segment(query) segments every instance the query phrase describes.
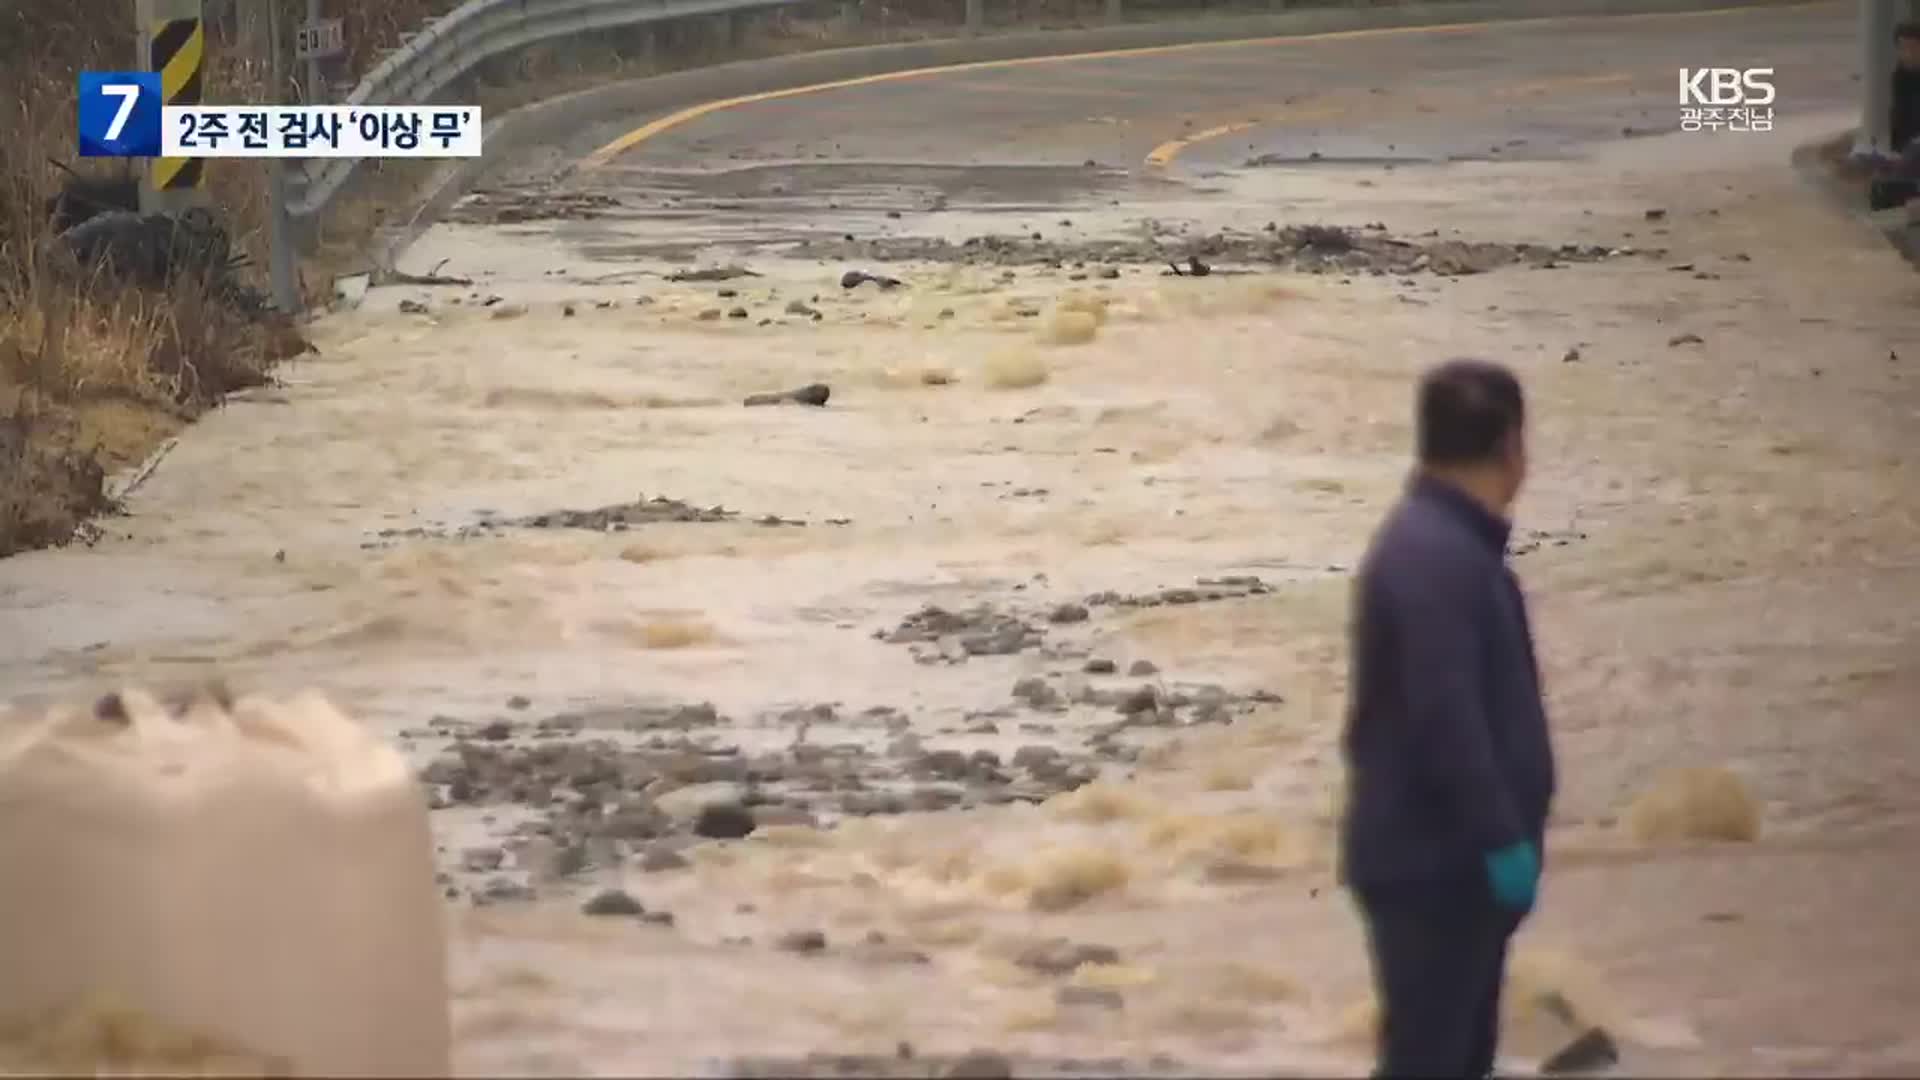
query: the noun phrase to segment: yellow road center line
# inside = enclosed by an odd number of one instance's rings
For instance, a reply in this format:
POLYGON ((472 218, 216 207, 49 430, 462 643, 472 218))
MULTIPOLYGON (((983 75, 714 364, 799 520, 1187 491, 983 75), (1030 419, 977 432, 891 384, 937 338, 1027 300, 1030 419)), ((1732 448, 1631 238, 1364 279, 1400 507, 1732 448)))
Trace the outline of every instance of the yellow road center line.
MULTIPOLYGON (((1300 111, 1282 111, 1266 118, 1222 125, 1162 143, 1147 155, 1145 162, 1150 167, 1163 168, 1171 164, 1182 152, 1199 143, 1283 119, 1294 121, 1325 118, 1353 111, 1343 106, 1328 106, 1300 111)), ((1635 77, 1627 72, 1533 81, 1495 89, 1486 95, 1495 98, 1521 97, 1576 87, 1628 83, 1635 77)))
MULTIPOLYGON (((1003 69, 1122 57, 1170 55, 1209 49, 1249 48, 1380 37, 1446 34, 1593 21, 1610 22, 1752 14, 1752 7, 1734 7, 1688 12, 1660 12, 1613 15, 1552 16, 1487 22, 1385 27, 1224 41, 1196 42, 951 64, 870 75, 716 100, 681 109, 632 130, 593 151, 579 163, 582 170, 593 169, 659 135, 710 114, 740 106, 825 92, 958 72, 1003 69)), ((1835 0, 1816 0, 1812 3, 1783 5, 1766 9, 1787 11, 1833 6, 1835 0)))

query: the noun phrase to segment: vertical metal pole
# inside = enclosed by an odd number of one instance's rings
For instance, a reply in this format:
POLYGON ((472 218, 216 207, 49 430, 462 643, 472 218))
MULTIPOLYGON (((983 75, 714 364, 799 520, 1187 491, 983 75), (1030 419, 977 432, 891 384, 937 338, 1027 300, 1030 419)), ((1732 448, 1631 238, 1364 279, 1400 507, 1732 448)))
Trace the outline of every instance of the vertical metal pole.
MULTIPOLYGON (((305 103, 311 105, 326 104, 321 72, 321 60, 316 56, 310 56, 307 61, 307 84, 302 98, 305 103)), ((307 0, 306 9, 307 21, 310 26, 318 23, 322 17, 322 0, 307 0)))
POLYGON ((1860 0, 1860 28, 1863 50, 1862 77, 1863 87, 1862 114, 1855 147, 1856 153, 1888 151, 1890 138, 1891 83, 1894 64, 1894 46, 1893 35, 1898 13, 1895 0, 1860 0))
MULTIPOLYGON (((287 166, 285 158, 270 161, 270 281, 275 304, 282 312, 293 314, 299 311, 299 298, 294 275, 294 256, 288 218, 287 166)), ((254 0, 268 5, 267 39, 272 85, 269 104, 283 104, 285 97, 285 79, 283 47, 279 15, 280 0, 254 0)))
POLYGON ((984 19, 983 0, 965 0, 965 27, 968 34, 978 34, 982 31, 984 19))
MULTIPOLYGON (((138 68, 161 76, 163 105, 200 105, 207 54, 207 36, 201 0, 141 0, 134 6, 140 55, 138 68)), ((206 178, 208 163, 204 158, 154 158, 145 163, 140 202, 143 213, 175 212, 207 202, 206 178)))

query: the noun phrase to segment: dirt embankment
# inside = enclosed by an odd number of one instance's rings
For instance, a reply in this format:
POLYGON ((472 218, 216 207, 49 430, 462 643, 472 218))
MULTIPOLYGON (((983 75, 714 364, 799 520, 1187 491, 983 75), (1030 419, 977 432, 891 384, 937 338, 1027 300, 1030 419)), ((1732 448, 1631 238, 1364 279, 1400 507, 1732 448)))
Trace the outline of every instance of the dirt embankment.
MULTIPOLYGON (((0 555, 67 542, 87 519, 112 509, 104 478, 110 471, 142 459, 173 430, 237 389, 261 383, 271 365, 305 349, 297 331, 286 319, 247 317, 196 279, 147 289, 63 267, 51 242, 61 230, 100 212, 134 208, 138 176, 124 163, 74 161, 73 88, 80 70, 124 68, 137 48, 121 0, 80 0, 62 5, 21 5, 0 11, 0 148, 0 555)), ((216 219, 244 281, 257 281, 265 264, 265 163, 224 161, 209 171, 209 189, 216 219)), ((271 89, 263 63, 245 47, 248 28, 210 5, 205 100, 264 100, 271 89)), ((351 3, 344 12, 364 46, 348 62, 371 64, 374 50, 449 0, 351 3)))

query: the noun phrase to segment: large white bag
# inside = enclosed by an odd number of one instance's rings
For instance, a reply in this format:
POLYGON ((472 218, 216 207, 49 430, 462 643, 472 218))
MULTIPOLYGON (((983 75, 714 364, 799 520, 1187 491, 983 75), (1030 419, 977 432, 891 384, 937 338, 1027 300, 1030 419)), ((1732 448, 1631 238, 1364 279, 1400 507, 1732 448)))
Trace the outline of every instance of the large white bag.
POLYGON ((313 693, 285 702, 209 694, 171 707, 135 690, 87 706, 0 716, 0 1017, 13 1021, 98 1000, 121 1002, 173 1030, 190 1031, 280 1062, 295 1075, 447 1076, 451 1068, 445 928, 423 793, 402 756, 313 693))

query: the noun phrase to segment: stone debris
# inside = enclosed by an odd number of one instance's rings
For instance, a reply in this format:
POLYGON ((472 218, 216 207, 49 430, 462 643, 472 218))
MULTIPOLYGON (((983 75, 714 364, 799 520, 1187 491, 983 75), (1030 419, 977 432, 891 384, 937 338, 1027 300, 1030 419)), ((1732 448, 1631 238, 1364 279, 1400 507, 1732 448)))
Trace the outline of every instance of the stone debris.
POLYGON ((594 220, 621 205, 618 199, 605 194, 546 190, 529 191, 475 190, 460 200, 445 216, 447 222, 470 224, 509 224, 549 220, 594 220))
POLYGON ((758 273, 736 265, 730 265, 722 267, 700 269, 678 272, 669 275, 666 280, 675 283, 706 283, 727 281, 752 277, 761 277, 758 273))
POLYGON ((615 889, 604 891, 595 895, 582 906, 582 913, 592 916, 641 916, 647 912, 639 901, 624 891, 615 889))
POLYGON ((1075 943, 1063 938, 1056 938, 1028 945, 1016 955, 1014 962, 1018 967, 1048 976, 1068 976, 1086 965, 1114 965, 1120 963, 1121 958, 1118 950, 1106 945, 1075 943))
MULTIPOLYGON (((431 539, 472 540, 496 537, 508 529, 581 529, 602 532, 622 532, 639 526, 670 523, 717 523, 738 520, 742 514, 719 505, 703 507, 668 497, 641 498, 632 501, 588 510, 565 509, 511 518, 483 515, 479 521, 463 525, 440 524, 379 530, 359 546, 366 550, 384 548, 405 540, 431 539)), ((804 525, 804 522, 765 514, 752 520, 764 525, 804 525)))
POLYGON ((1025 747, 1008 763, 992 752, 929 748, 908 733, 880 754, 857 742, 824 746, 799 741, 785 751, 750 754, 733 747, 697 744, 687 732, 733 724, 705 706, 620 708, 570 713, 513 728, 510 742, 471 738, 476 725, 440 720, 430 734, 453 734, 454 742, 420 771, 434 810, 482 810, 501 817, 505 843, 455 852, 447 869, 472 876, 546 865, 555 879, 569 878, 589 864, 610 869, 634 863, 645 873, 669 873, 689 866, 684 848, 705 841, 735 841, 771 824, 813 828, 843 817, 926 812, 1015 801, 1041 801, 1097 780, 1100 771, 1092 755, 1041 746, 1025 747), (644 745, 630 740, 644 732, 644 745))
POLYGON ((983 604, 957 613, 931 604, 905 618, 895 629, 875 632, 874 637, 892 644, 907 644, 915 647, 915 659, 923 663, 962 663, 971 657, 1011 655, 1038 648, 1044 642, 1044 628, 1017 616, 983 604))
POLYGON ((1664 257, 1664 250, 1598 245, 1482 242, 1441 238, 1436 230, 1414 239, 1396 238, 1379 226, 1360 228, 1320 224, 1272 226, 1260 232, 1230 230, 1193 237, 1154 236, 1150 238, 1098 241, 1051 241, 1032 235, 983 234, 957 242, 943 238, 891 237, 802 240, 798 249, 805 256, 831 260, 886 262, 910 261, 970 265, 1030 266, 1180 264, 1182 276, 1197 276, 1200 265, 1215 273, 1222 263, 1320 274, 1341 274, 1466 276, 1511 267, 1542 269, 1628 257, 1664 257))
POLYGON ((785 405, 790 404, 817 407, 825 407, 831 395, 831 387, 821 383, 812 383, 795 389, 779 392, 756 393, 745 398, 743 404, 747 407, 785 405))
POLYGON ((851 270, 843 274, 840 282, 842 289, 851 290, 863 284, 871 283, 883 290, 889 290, 897 288, 903 284, 899 279, 858 270, 851 270))
POLYGON ((1174 587, 1143 594, 1128 595, 1112 591, 1104 591, 1086 597, 1084 603, 1090 608, 1110 607, 1138 608, 1205 603, 1269 594, 1273 589, 1256 576, 1232 576, 1226 577, 1197 579, 1193 587, 1174 587))

